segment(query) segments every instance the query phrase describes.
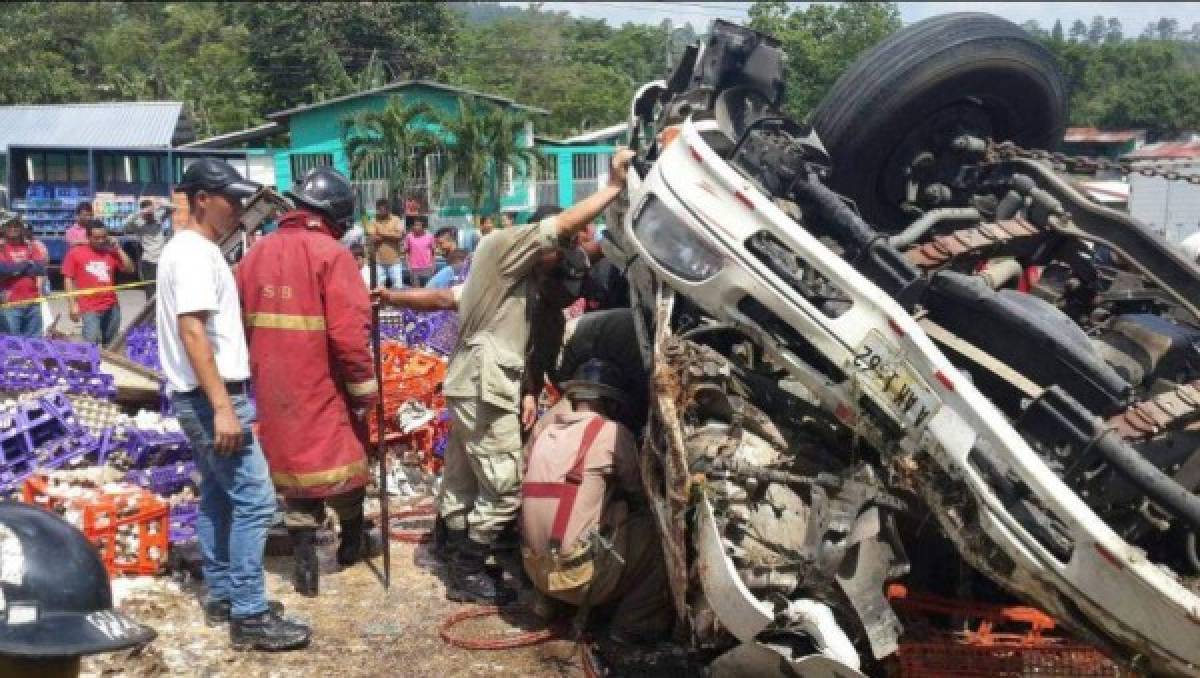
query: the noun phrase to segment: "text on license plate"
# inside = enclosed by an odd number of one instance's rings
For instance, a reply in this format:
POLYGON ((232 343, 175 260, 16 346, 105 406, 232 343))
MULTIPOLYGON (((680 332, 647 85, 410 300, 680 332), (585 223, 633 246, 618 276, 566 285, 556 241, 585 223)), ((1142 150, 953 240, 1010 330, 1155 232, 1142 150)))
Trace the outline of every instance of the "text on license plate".
POLYGON ((937 410, 941 403, 932 391, 904 360, 903 354, 885 341, 877 331, 872 330, 856 352, 853 363, 862 378, 861 382, 864 388, 871 391, 879 400, 899 421, 915 429, 921 427, 937 410))

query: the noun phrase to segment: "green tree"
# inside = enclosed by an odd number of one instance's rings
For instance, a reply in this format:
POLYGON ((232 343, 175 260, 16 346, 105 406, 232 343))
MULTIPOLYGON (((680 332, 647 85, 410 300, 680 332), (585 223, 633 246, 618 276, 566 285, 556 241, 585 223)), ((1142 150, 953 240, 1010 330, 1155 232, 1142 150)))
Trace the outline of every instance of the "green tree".
POLYGON ((231 22, 253 27, 256 45, 248 53, 254 69, 260 77, 259 89, 269 110, 277 110, 353 91, 356 75, 367 68, 373 54, 384 61, 394 78, 440 78, 454 53, 461 19, 445 2, 348 3, 330 2, 272 2, 268 3, 230 3, 226 6, 231 22))
POLYGON ((1071 42, 1081 42, 1086 40, 1088 33, 1088 25, 1078 18, 1072 24, 1068 34, 1071 42))
POLYGON ((433 184, 442 195, 453 182, 465 188, 472 216, 476 220, 483 216, 485 208, 494 209, 499 199, 499 187, 508 168, 520 175, 531 175, 536 163, 536 152, 526 144, 533 140, 524 138, 525 118, 489 103, 484 103, 472 97, 459 98, 457 112, 435 111, 432 119, 442 135, 439 150, 440 159, 433 184))
POLYGON ((353 179, 366 179, 374 169, 382 167, 388 186, 388 193, 392 200, 403 200, 416 169, 438 145, 438 140, 428 127, 433 110, 424 103, 406 104, 399 96, 392 96, 382 111, 364 111, 342 120, 342 136, 353 179))
POLYGON ((1027 20, 1021 24, 1021 28, 1031 35, 1042 38, 1046 38, 1050 36, 1041 26, 1037 20, 1027 20))
POLYGON ((1088 43, 1095 45, 1101 44, 1104 40, 1108 32, 1108 24, 1104 17, 1098 15, 1093 17, 1087 33, 1088 43))
POLYGON ((1105 42, 1111 44, 1121 42, 1123 38, 1122 25, 1119 19, 1115 17, 1112 17, 1107 20, 1107 31, 1105 37, 1105 42))
POLYGON ((502 95, 550 111, 550 116, 538 120, 538 129, 543 134, 558 136, 575 133, 621 121, 627 116, 628 98, 636 87, 663 74, 663 38, 651 28, 627 26, 612 32, 603 22, 584 22, 579 29, 574 20, 562 12, 544 12, 533 7, 498 19, 492 24, 468 27, 461 35, 458 65, 450 75, 451 82, 473 89, 502 95))
POLYGON ((780 39, 788 56, 786 109, 794 115, 803 116, 815 107, 828 89, 859 54, 901 27, 898 5, 888 2, 854 2, 831 5, 814 3, 802 8, 793 9, 788 3, 774 0, 770 2, 756 2, 749 10, 752 28, 771 34, 780 39))
POLYGON ((1171 18, 1160 18, 1155 25, 1155 32, 1159 40, 1168 41, 1176 39, 1178 31, 1178 20, 1171 18))

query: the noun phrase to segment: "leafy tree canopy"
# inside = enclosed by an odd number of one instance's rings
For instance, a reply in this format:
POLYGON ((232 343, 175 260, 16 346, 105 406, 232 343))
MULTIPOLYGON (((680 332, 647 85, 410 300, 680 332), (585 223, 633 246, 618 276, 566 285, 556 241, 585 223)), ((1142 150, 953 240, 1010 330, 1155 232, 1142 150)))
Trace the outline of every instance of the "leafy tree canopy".
MULTIPOLYGON (((202 137, 260 124, 266 113, 408 78, 430 78, 502 95, 552 112, 533 121, 539 134, 562 136, 624 120, 630 95, 639 84, 664 76, 684 45, 697 38, 697 27, 669 23, 612 25, 602 20, 575 18, 537 3, 524 7, 479 3, 417 2, 374 3, 350 2, 184 3, 95 2, 91 3, 0 3, 0 104, 162 99, 185 100, 202 137)), ((1089 7, 1080 5, 1080 18, 1046 27, 1033 20, 1023 26, 1057 56, 1070 86, 1072 125, 1148 127, 1158 137, 1200 127, 1200 23, 1161 19, 1139 29, 1109 17, 1084 15, 1089 7)), ((802 117, 817 104, 832 83, 857 56, 902 25, 895 2, 810 3, 806 5, 770 0, 755 2, 749 9, 751 26, 779 37, 788 55, 787 109, 802 117)))

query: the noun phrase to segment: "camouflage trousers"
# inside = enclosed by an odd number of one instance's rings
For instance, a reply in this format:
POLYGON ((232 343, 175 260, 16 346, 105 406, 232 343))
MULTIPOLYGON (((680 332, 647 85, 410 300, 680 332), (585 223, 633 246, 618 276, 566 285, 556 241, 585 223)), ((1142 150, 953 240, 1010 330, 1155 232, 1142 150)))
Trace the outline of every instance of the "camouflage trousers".
POLYGON ((494 543, 498 535, 515 520, 520 504, 522 444, 519 419, 516 413, 483 402, 477 398, 451 398, 446 399, 452 418, 450 437, 445 454, 441 491, 438 498, 438 511, 451 531, 467 529, 469 537, 476 542, 488 544, 494 543))

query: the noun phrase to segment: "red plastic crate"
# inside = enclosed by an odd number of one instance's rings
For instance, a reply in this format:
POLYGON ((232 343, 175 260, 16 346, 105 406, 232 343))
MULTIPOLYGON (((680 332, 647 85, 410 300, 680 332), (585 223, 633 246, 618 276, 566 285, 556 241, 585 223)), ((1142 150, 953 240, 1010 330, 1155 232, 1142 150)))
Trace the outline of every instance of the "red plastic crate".
POLYGON ((24 501, 58 513, 80 529, 97 548, 109 574, 151 575, 160 572, 167 560, 169 540, 169 505, 152 492, 131 485, 124 485, 116 491, 91 488, 77 497, 61 497, 50 493, 48 478, 43 474, 36 474, 27 480, 23 489, 24 501), (130 536, 136 536, 138 543, 137 548, 131 552, 121 543, 130 536))

